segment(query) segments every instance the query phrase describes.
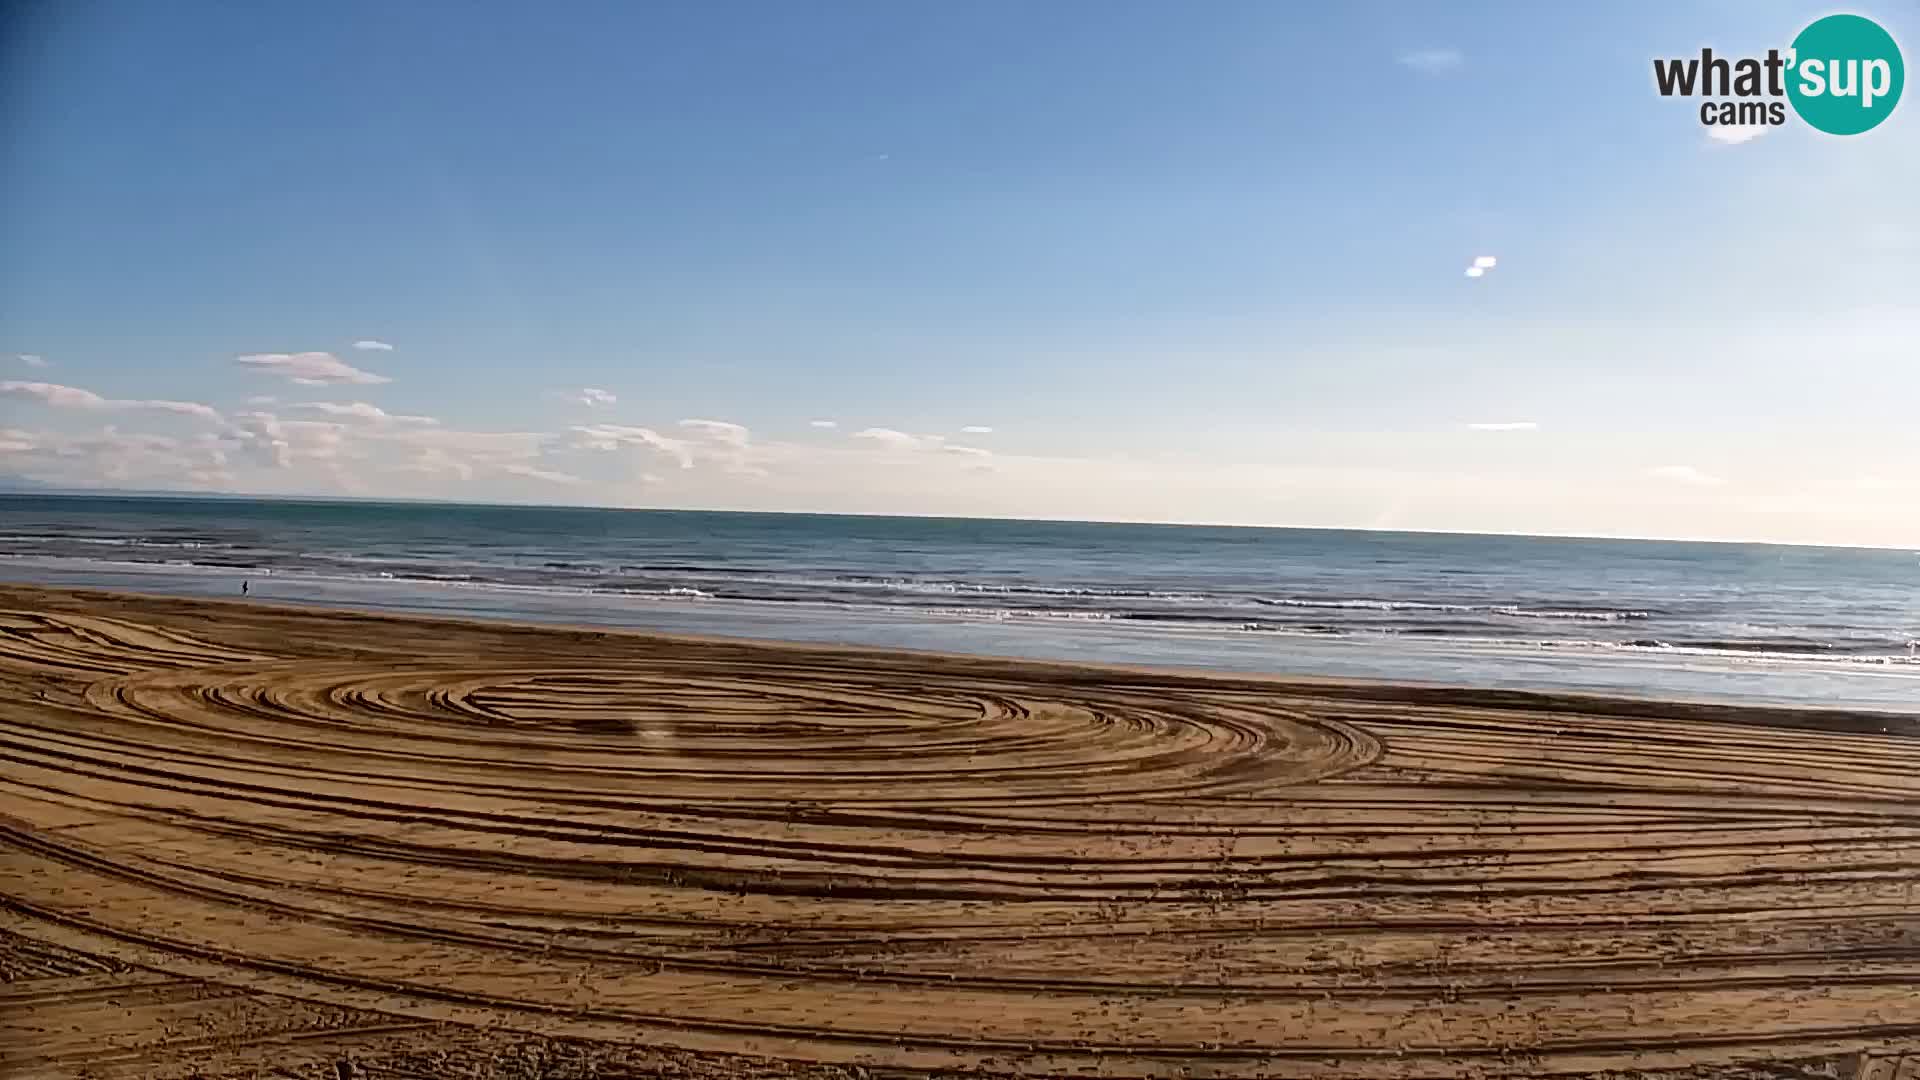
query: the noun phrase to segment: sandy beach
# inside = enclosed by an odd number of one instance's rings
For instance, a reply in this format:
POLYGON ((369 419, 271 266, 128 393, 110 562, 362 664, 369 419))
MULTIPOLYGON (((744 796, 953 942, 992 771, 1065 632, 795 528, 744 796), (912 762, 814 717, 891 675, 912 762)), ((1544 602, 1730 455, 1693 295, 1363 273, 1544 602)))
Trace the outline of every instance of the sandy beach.
POLYGON ((1891 716, 1244 678, 370 615, 239 603, 0 588, 0 1077, 888 1077, 923 1076, 1453 1077, 1612 1074, 1899 1079, 1920 1076, 1920 722, 1891 716))

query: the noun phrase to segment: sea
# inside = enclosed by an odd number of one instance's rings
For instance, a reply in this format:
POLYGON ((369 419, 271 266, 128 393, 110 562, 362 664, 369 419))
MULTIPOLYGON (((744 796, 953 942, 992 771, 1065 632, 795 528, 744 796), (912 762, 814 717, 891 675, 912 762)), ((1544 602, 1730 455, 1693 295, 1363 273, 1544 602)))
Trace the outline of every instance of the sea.
POLYGON ((251 600, 443 615, 655 629, 665 631, 1199 669, 1685 699, 1903 710, 1920 709, 1920 552, 1749 544, 1308 529, 301 500, 0 494, 0 581, 237 598, 245 581, 251 600))

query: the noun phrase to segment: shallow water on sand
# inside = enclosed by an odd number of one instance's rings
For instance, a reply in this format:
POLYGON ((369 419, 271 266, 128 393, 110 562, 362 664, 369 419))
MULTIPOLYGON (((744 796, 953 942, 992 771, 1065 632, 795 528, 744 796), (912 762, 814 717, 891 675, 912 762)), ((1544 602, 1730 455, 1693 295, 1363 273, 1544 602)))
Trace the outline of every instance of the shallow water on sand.
POLYGON ((0 580, 234 597, 244 579, 255 599, 1018 656, 1516 688, 1587 690, 1653 696, 1905 708, 1920 700, 1920 557, 1908 551, 1338 531, 259 500, 0 496, 0 580))

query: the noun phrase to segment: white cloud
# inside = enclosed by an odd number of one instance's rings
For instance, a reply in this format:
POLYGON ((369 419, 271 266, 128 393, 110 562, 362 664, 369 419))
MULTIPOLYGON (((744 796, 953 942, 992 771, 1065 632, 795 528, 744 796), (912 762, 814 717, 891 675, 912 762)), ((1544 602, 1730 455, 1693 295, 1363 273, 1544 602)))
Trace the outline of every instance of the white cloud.
POLYGON ((392 351, 394 346, 385 342, 373 339, 363 339, 354 342, 352 347, 358 350, 367 351, 392 351))
POLYGON ((965 426, 960 429, 962 433, 971 434, 993 434, 994 428, 987 426, 973 425, 965 426))
POLYGON ((508 474, 558 484, 571 486, 585 483, 580 477, 569 474, 518 463, 512 463, 501 466, 501 471, 508 474))
POLYGON ((218 423, 222 420, 221 414, 210 406, 200 403, 161 399, 109 399, 84 389, 42 382, 0 381, 0 396, 38 401, 52 408, 101 411, 121 411, 146 410, 189 416, 218 423))
POLYGON ((304 352, 295 354, 252 354, 239 356, 236 362, 242 365, 282 376, 299 385, 359 384, 366 385, 390 383, 390 378, 358 369, 325 352, 304 352))
MULTIPOLYGON (((1350 440, 1312 444, 1296 464, 1097 457, 1055 458, 985 452, 986 439, 952 434, 946 443, 891 429, 892 437, 766 439, 756 427, 744 451, 731 454, 734 425, 652 429, 611 425, 547 431, 471 431, 441 426, 395 424, 294 407, 275 413, 235 408, 224 425, 187 425, 161 411, 108 411, 89 402, 105 399, 71 387, 44 395, 87 404, 60 411, 0 398, 0 473, 46 485, 188 490, 222 489, 288 495, 351 492, 389 498, 426 497, 770 510, 1245 522, 1388 528, 1667 535, 1839 543, 1910 543, 1918 517, 1898 440, 1803 446, 1758 473, 1712 476, 1722 460, 1751 457, 1755 443, 1716 437, 1710 458, 1687 450, 1694 441, 1675 436, 1642 462, 1622 462, 1616 440, 1565 432, 1554 455, 1501 461, 1502 491, 1492 493, 1480 456, 1447 460, 1434 431, 1402 433, 1397 450, 1355 462, 1350 440)), ((1482 434, 1463 421, 1441 422, 1463 440, 1514 449, 1545 436, 1527 434, 1517 409, 1482 434)))
POLYGON ((284 419, 272 413, 249 412, 236 415, 227 434, 245 456, 261 466, 281 470, 291 468, 298 462, 330 462, 348 452, 348 429, 345 424, 329 421, 284 419))
POLYGON ((679 422, 680 426, 693 432, 696 437, 727 446, 738 448, 745 448, 749 441, 749 430, 741 425, 724 421, 705 419, 686 419, 679 422))
POLYGON ((1537 422, 1529 421, 1509 421, 1507 422, 1485 422, 1469 423, 1465 426, 1470 430, 1495 432, 1510 431, 1537 431, 1540 426, 1537 422))
POLYGON ((186 476, 189 485, 211 491, 223 491, 232 489, 236 481, 235 475, 226 469, 207 469, 205 470, 189 470, 186 476))
POLYGON ((326 402, 308 402, 297 407, 320 412, 352 422, 380 425, 412 425, 431 426, 440 423, 435 418, 419 415, 392 414, 372 404, 361 402, 342 404, 326 402))
POLYGON ((21 353, 17 355, 17 360, 28 367, 37 368, 43 368, 48 366, 49 362, 42 355, 21 353))
POLYGON ((750 444, 749 429, 736 423, 709 419, 685 419, 679 425, 691 433, 690 446, 699 464, 714 466, 729 474, 759 478, 767 476, 767 472, 752 461, 754 449, 750 444))
POLYGON ((1425 48, 1401 53, 1396 58, 1396 62, 1415 71, 1431 75, 1443 74, 1460 68, 1464 62, 1464 56, 1461 51, 1451 48, 1425 48))
POLYGON ((563 401, 591 408, 600 406, 617 404, 618 399, 616 394, 600 388, 587 387, 574 391, 553 391, 551 396, 563 401))
POLYGON ((1497 257, 1489 255, 1476 256, 1472 263, 1472 266, 1483 270, 1489 270, 1495 268, 1498 262, 1497 257))
POLYGON ((222 419, 221 415, 216 409, 202 403, 168 400, 109 400, 108 407, 161 411, 194 417, 219 423, 222 419))
POLYGON ((384 429, 368 429, 366 436, 383 442, 414 447, 430 447, 464 455, 476 460, 520 459, 534 456, 552 439, 539 433, 470 431, 426 426, 404 426, 384 429))
POLYGON ((0 396, 38 400, 47 405, 57 408, 86 409, 106 408, 107 400, 90 391, 78 388, 36 382, 4 381, 0 383, 0 396))
POLYGON ((837 421, 824 419, 817 419, 810 422, 810 426, 814 428, 831 430, 838 427, 837 421))
POLYGON ((1468 266, 1465 271, 1465 276, 1472 278, 1479 278, 1485 275, 1486 271, 1484 268, 1477 266, 1468 266))
MULTIPOLYGON (((537 467, 551 437, 532 432, 459 430, 442 427, 431 418, 397 415, 364 403, 341 404, 320 402, 296 406, 324 414, 325 419, 291 419, 266 412, 240 413, 221 437, 249 464, 270 473, 253 477, 254 489, 314 490, 315 486, 351 491, 377 491, 390 494, 435 494, 433 483, 465 482, 483 475, 502 476, 513 466, 537 467)), ((555 483, 566 482, 517 470, 512 473, 555 483)))
POLYGON ((241 414, 235 418, 234 436, 241 451, 262 466, 275 469, 291 468, 293 452, 291 441, 275 415, 256 412, 241 414))
POLYGON ((1689 486, 1702 487, 1720 486, 1726 482, 1723 478, 1710 474, 1692 465, 1680 464, 1673 464, 1653 467, 1648 470, 1648 474, 1660 480, 1689 486))
POLYGON ((403 464, 392 467, 389 471, 400 473, 417 473, 430 476, 449 475, 463 481, 470 480, 474 472, 473 467, 466 462, 459 460, 443 449, 430 447, 421 450, 415 458, 403 464))
POLYGON ((1767 133, 1770 129, 1768 125, 1716 125, 1705 126, 1706 137, 1710 140, 1723 145, 1735 145, 1749 141, 1767 133))
POLYGON ((694 463, 692 450, 686 441, 663 436, 649 428, 604 424, 571 427, 563 444, 569 449, 609 452, 631 448, 647 449, 673 459, 681 469, 691 469, 694 463))
POLYGON ((629 485, 650 466, 658 467, 658 459, 665 459, 681 470, 701 470, 704 476, 762 477, 768 475, 760 463, 777 456, 752 443, 748 427, 723 420, 692 418, 678 422, 685 435, 666 435, 652 428, 613 424, 576 425, 542 442, 543 465, 552 463, 595 481, 605 478, 611 463, 617 472, 609 482, 629 485), (613 455, 612 461, 591 462, 580 455, 613 455))
POLYGON ((465 431, 433 426, 379 424, 353 427, 349 433, 355 441, 349 445, 349 453, 374 462, 383 472, 431 477, 443 476, 466 482, 484 472, 520 474, 518 468, 530 468, 554 440, 538 433, 465 431), (405 455, 400 464, 385 464, 395 452, 405 455))
MULTIPOLYGON (((0 432, 7 473, 62 486, 129 486, 160 490, 238 489, 291 494, 326 492, 402 496, 450 494, 458 485, 487 481, 500 496, 511 493, 499 487, 517 480, 593 491, 596 501, 616 495, 622 483, 637 491, 636 475, 657 459, 650 456, 606 488, 549 454, 558 445, 554 436, 534 432, 445 429, 431 418, 395 414, 369 403, 306 402, 290 407, 302 420, 264 410, 235 412, 214 429, 187 436, 107 429, 88 437, 52 432, 0 432)), ((6 384, 5 395, 46 403, 79 414, 113 418, 206 408, 177 402, 117 402, 83 389, 42 384, 6 384)), ((644 429, 614 429, 609 433, 619 441, 679 460, 680 441, 660 438, 649 446, 644 429)), ((728 455, 725 444, 701 443, 717 461, 728 455)), ((712 437, 729 438, 725 429, 707 429, 712 437)))
POLYGON ((97 433, 77 436, 46 433, 0 432, 0 447, 10 452, 9 468, 23 475, 47 482, 79 486, 106 485, 173 489, 206 490, 233 486, 233 479, 222 437, 208 433, 192 438, 122 431, 110 426, 97 433))
POLYGON ((893 429, 874 427, 870 427, 852 434, 851 438, 872 442, 889 449, 905 451, 930 450, 937 449, 944 441, 944 437, 935 435, 918 436, 893 429))

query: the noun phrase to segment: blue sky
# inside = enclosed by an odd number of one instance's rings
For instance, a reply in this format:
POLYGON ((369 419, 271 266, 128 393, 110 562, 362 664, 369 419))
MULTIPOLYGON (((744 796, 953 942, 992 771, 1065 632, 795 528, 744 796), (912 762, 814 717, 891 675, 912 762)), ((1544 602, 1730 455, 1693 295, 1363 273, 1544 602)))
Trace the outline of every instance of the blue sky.
MULTIPOLYGON (((1914 400, 1920 396, 1920 121, 1909 103, 1873 134, 1838 140, 1794 122, 1737 144, 1708 139, 1690 105, 1652 92, 1651 58, 1779 47, 1827 7, 1803 4, 1478 5, 1069 3, 579 4, 553 10, 514 4, 51 4, 6 25, 0 236, 0 474, 45 484, 677 506, 1177 520, 1916 544, 1914 400), (334 373, 302 385, 317 352, 384 383, 334 373), (1477 281, 1461 272, 1480 253, 1500 264, 1477 281)), ((1860 7, 1908 44, 1920 39, 1911 7, 1860 7)))

